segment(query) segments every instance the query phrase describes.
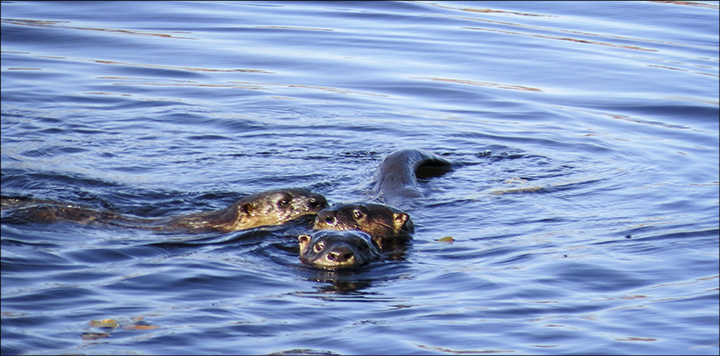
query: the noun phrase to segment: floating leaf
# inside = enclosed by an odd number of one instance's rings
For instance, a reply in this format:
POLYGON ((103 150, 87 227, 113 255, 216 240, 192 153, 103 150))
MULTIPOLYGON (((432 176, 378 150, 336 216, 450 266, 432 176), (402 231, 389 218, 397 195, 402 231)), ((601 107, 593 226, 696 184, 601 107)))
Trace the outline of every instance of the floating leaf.
POLYGON ((436 240, 436 241, 443 242, 454 242, 454 238, 450 236, 448 236, 441 238, 436 240))
POLYGON ((104 328, 116 328, 120 325, 119 324, 115 319, 106 319, 102 320, 93 320, 88 323, 89 325, 93 327, 104 328))
POLYGON ((127 330, 149 330, 156 329, 160 328, 158 326, 150 325, 133 325, 125 328, 127 330))

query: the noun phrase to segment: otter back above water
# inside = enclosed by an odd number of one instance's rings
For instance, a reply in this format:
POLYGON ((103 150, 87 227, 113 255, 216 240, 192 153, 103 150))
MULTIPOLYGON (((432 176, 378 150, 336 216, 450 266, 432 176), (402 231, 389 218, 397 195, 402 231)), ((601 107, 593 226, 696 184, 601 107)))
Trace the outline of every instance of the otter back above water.
POLYGON ((405 207, 425 196, 418 184, 418 179, 424 179, 441 176, 449 172, 453 169, 451 162, 433 153, 416 149, 404 149, 392 153, 385 157, 375 173, 373 185, 374 198, 379 201, 395 207, 405 207))

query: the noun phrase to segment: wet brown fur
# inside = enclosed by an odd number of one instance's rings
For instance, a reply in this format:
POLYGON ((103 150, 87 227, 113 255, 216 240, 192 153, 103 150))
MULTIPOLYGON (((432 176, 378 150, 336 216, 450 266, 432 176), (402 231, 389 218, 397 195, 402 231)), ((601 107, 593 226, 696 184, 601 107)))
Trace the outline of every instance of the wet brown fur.
POLYGON ((86 224, 97 223, 155 230, 215 231, 226 232, 242 230, 262 226, 279 225, 303 216, 315 214, 328 205, 324 197, 304 189, 277 189, 254 194, 241 199, 224 209, 190 214, 167 219, 147 219, 127 216, 107 210, 100 211, 76 205, 47 200, 13 197, 2 197, 2 210, 13 209, 12 218, 27 222, 50 223, 65 221, 86 224))
POLYGON ((395 241, 408 241, 414 231, 414 225, 408 214, 398 209, 383 204, 373 203, 351 203, 335 205, 318 213, 315 221, 314 228, 320 230, 358 230, 368 233, 384 251, 395 241))
POLYGON ((334 269, 358 267, 367 264, 372 261, 380 259, 380 249, 375 244, 369 234, 359 231, 339 231, 326 230, 322 231, 318 231, 310 235, 303 234, 298 237, 298 241, 300 249, 300 258, 303 263, 326 269, 334 269))

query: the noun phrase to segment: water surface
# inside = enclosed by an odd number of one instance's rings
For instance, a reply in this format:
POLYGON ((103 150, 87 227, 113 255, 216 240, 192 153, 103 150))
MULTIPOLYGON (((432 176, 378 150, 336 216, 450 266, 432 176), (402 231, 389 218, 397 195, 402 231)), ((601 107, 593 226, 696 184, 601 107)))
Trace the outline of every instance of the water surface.
POLYGON ((422 148, 444 156, 458 166, 451 174, 421 182, 426 197, 407 206, 418 230, 404 257, 345 273, 316 270, 299 263, 293 228, 260 229, 247 232, 188 234, 69 224, 19 224, 2 216, 2 354, 273 354, 460 354, 473 353, 542 354, 718 354, 718 134, 718 3, 710 2, 293 2, 2 2, 2 194, 52 199, 152 218, 222 208, 245 195, 280 187, 305 187, 325 195, 331 203, 368 200, 372 175, 384 156, 400 148, 422 148), (436 241, 450 235, 453 243, 436 241))

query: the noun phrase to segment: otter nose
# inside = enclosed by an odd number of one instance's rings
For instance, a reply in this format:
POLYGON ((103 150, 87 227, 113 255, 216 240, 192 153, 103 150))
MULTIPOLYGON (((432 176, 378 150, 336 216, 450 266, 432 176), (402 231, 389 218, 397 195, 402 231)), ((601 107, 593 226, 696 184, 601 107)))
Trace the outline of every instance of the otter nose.
POLYGON ((340 246, 334 248, 327 253, 328 260, 341 263, 350 260, 354 256, 352 251, 349 247, 345 246, 340 246))
POLYGON ((322 211, 318 214, 317 219, 319 222, 323 222, 329 225, 335 225, 337 221, 336 217, 335 216, 332 212, 328 211, 322 211))

